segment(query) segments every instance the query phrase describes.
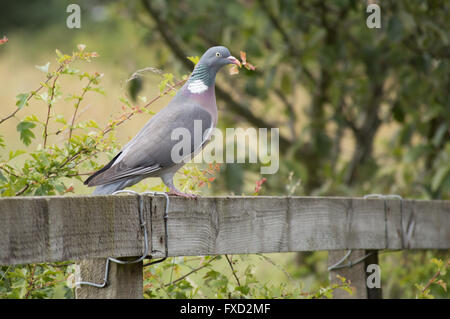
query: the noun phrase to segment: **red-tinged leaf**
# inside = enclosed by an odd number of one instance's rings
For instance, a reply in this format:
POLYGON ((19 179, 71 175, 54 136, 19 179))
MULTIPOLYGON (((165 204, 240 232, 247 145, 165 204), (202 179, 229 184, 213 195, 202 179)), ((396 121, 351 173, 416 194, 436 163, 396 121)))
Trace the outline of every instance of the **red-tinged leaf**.
POLYGON ((239 69, 238 69, 237 65, 234 65, 230 68, 229 73, 230 75, 234 75, 239 73, 239 69))
POLYGON ((71 186, 65 190, 65 193, 72 192, 73 194, 74 190, 74 188, 75 187, 71 186))
POLYGON ((253 71, 257 68, 256 67, 250 63, 248 62, 247 61, 246 57, 246 53, 242 51, 241 50, 240 55, 242 62, 242 66, 243 66, 247 69, 253 71))
POLYGON ((266 178, 262 178, 262 179, 256 182, 255 192, 256 194, 259 193, 259 192, 261 189, 263 183, 267 180, 266 178))
POLYGON ((210 182, 213 182, 215 179, 215 177, 212 177, 208 178, 209 183, 210 182))
POLYGON ((8 42, 8 38, 5 36, 4 35, 2 39, 0 39, 0 45, 4 44, 4 43, 8 42))
POLYGON ((240 51, 240 55, 242 63, 243 64, 247 63, 246 62, 246 52, 240 51))
POLYGON ((248 70, 249 70, 253 71, 257 68, 251 64, 246 62, 244 65, 248 70))

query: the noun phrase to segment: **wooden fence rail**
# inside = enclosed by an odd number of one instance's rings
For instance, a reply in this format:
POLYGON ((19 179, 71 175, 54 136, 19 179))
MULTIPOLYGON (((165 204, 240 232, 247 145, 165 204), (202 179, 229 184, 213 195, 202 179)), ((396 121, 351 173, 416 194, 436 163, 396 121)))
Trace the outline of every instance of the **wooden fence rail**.
MULTIPOLYGON (((186 256, 331 250, 347 250, 450 249, 450 201, 433 201, 331 197, 204 197, 193 200, 170 197, 168 227, 168 256, 186 256)), ((115 257, 140 256, 144 250, 143 236, 139 223, 138 200, 137 195, 116 195, 112 196, 36 197, 0 198, 0 264, 6 265, 115 257)), ((165 197, 144 195, 144 215, 149 232, 148 243, 153 257, 163 257, 165 250, 164 221, 165 197)))

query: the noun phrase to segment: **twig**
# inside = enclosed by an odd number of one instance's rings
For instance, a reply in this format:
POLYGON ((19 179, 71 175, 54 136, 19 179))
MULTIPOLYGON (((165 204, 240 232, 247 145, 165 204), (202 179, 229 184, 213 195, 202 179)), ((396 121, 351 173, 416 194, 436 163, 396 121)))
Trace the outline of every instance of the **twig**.
POLYGON ((27 183, 23 188, 16 193, 15 192, 15 196, 20 196, 22 194, 29 188, 30 184, 27 183))
POLYGON ((53 102, 54 94, 57 80, 61 74, 58 70, 55 74, 55 76, 51 89, 51 95, 48 103, 47 112, 46 122, 44 128, 44 138, 43 147, 45 150, 47 141, 48 133, 47 135, 48 129, 48 125, 50 117, 51 109, 53 102))
POLYGON ((8 265, 8 267, 5 272, 4 272, 2 277, 0 278, 0 282, 4 279, 6 275, 9 271, 11 267, 11 265, 8 265))
MULTIPOLYGON (((142 107, 140 108, 142 109, 146 108, 156 101, 169 93, 174 90, 179 86, 183 84, 187 80, 181 80, 177 82, 176 82, 173 87, 171 87, 167 88, 164 92, 159 95, 155 97, 142 107)), ((131 112, 122 119, 115 123, 109 125, 101 132, 104 134, 110 132, 113 128, 118 126, 129 119, 133 116, 139 111, 137 110, 131 112)))
POLYGON ((237 278, 236 271, 233 266, 232 261, 232 256, 228 257, 229 256, 225 254, 225 256, 230 266, 232 273, 236 280, 239 287, 241 286, 241 284, 238 277, 237 278))
POLYGON ((270 258, 260 253, 257 253, 258 257, 259 256, 277 268, 283 272, 289 279, 289 280, 293 281, 294 280, 292 276, 281 266, 276 263, 270 258))
POLYGON ((134 72, 126 81, 126 83, 139 77, 142 77, 142 74, 146 72, 151 72, 160 75, 162 75, 164 72, 160 69, 153 67, 145 67, 147 68, 140 69, 134 72))
MULTIPOLYGON (((31 274, 30 279, 28 283, 29 283, 29 289, 27 291, 26 295, 23 297, 27 300, 30 294, 34 289, 34 275, 36 267, 36 264, 33 264, 33 268, 31 270, 31 274)), ((29 269, 29 264, 28 267, 29 269)))
POLYGON ((80 97, 78 97, 78 100, 75 106, 75 110, 73 115, 72 117, 71 124, 69 130, 69 135, 68 140, 70 141, 72 135, 73 127, 76 117, 79 106, 89 88, 90 88, 90 84, 94 81, 99 77, 100 77, 100 74, 97 74, 93 79, 89 79, 89 80, 88 84, 84 88, 80 97))
POLYGON ((168 284, 164 285, 164 287, 167 287, 176 283, 184 279, 190 275, 204 268, 208 265, 213 261, 219 257, 221 255, 217 255, 204 264, 196 268, 184 275, 180 277, 168 284))
MULTIPOLYGON (((26 100, 25 104, 35 95, 55 76, 53 75, 52 75, 47 78, 47 80, 43 83, 45 84, 42 84, 35 90, 30 94, 26 100)), ((0 120, 0 124, 1 124, 7 120, 15 116, 15 114, 22 108, 17 108, 15 111, 6 117, 0 120)), ((63 66, 60 66, 58 70, 56 72, 62 71, 61 70, 63 66)))
MULTIPOLYGON (((424 288, 423 287, 422 293, 423 293, 430 287, 432 283, 434 283, 438 276, 440 275, 441 271, 442 270, 438 270, 428 282, 424 288)), ((450 260, 447 260, 445 267, 446 269, 450 264, 450 260)))

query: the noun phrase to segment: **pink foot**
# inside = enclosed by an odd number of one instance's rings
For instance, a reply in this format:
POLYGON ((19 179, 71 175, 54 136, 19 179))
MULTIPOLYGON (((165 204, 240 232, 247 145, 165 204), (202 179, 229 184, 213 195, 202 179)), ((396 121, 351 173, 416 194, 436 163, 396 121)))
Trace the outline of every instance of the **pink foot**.
POLYGON ((176 189, 172 189, 172 187, 168 193, 167 193, 170 197, 170 195, 183 197, 185 198, 194 199, 198 197, 198 195, 186 193, 181 192, 176 189))

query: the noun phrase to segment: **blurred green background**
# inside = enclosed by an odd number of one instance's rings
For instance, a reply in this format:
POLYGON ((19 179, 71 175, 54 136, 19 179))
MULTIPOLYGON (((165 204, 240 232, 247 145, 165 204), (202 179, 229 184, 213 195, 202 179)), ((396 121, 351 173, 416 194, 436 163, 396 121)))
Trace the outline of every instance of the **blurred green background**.
MULTIPOLYGON (((174 74, 179 79, 194 67, 186 56, 199 56, 211 45, 226 45, 235 57, 244 50, 250 62, 257 66, 256 72, 242 70, 237 77, 222 71, 218 76, 216 90, 219 109, 219 127, 280 127, 280 168, 278 174, 268 175, 259 193, 263 195, 332 195, 361 196, 372 193, 397 194, 407 198, 428 199, 450 199, 450 5, 447 1, 381 1, 381 29, 369 29, 366 25, 368 1, 339 0, 333 1, 298 0, 272 1, 259 0, 207 1, 182 0, 178 1, 77 1, 81 8, 81 29, 66 28, 66 6, 74 1, 46 0, 6 1, 0 11, 0 38, 5 34, 10 41, 0 47, 0 119, 15 111, 16 94, 33 90, 42 79, 42 73, 34 67, 55 61, 55 49, 70 53, 81 42, 90 50, 98 52, 100 57, 87 66, 88 70, 104 73, 102 83, 107 95, 89 97, 80 119, 93 118, 102 125, 120 113, 123 104, 118 97, 139 95, 151 98, 159 94, 160 76, 146 73, 135 92, 125 81, 137 69, 155 67, 174 74)), ((382 268, 385 297, 414 297, 417 292, 414 284, 423 282, 434 274, 432 265, 424 266, 433 257, 448 259, 448 252, 398 252, 380 256, 382 268)), ((252 194, 261 177, 258 164, 223 164, 211 187, 202 189, 202 194, 252 194)), ((325 267, 326 255, 319 253, 306 254, 278 254, 272 257, 293 272, 296 279, 314 289, 327 282, 325 267)), ((45 117, 46 108, 26 108, 0 127, 0 132, 8 146, 1 154, 23 148, 16 131, 17 122, 28 114, 45 117)), ((148 114, 142 114, 120 128, 117 133, 119 144, 125 144, 148 119, 148 114)), ((257 261, 255 267, 265 278, 271 265, 257 261)), ((80 181, 73 181, 76 193, 91 193, 80 181)), ((448 298, 448 293, 440 286, 432 288, 435 295, 448 298)), ((155 113, 169 101, 169 95, 153 105, 155 113)), ((80 83, 68 81, 65 85, 73 92, 81 87, 80 83)), ((273 273, 272 281, 284 281, 283 274, 273 273)), ((72 113, 71 103, 61 112, 72 113)), ((39 141, 35 141, 28 148, 35 148, 39 141)))

